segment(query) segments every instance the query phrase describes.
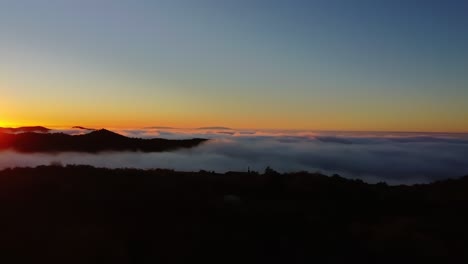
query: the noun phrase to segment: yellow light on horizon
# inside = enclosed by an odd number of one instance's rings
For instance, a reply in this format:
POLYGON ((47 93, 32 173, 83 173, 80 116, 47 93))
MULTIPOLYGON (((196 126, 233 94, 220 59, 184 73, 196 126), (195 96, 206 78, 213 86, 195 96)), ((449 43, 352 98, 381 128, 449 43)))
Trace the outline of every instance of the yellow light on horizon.
POLYGON ((0 127, 7 127, 8 125, 9 124, 5 122, 0 120, 0 127))

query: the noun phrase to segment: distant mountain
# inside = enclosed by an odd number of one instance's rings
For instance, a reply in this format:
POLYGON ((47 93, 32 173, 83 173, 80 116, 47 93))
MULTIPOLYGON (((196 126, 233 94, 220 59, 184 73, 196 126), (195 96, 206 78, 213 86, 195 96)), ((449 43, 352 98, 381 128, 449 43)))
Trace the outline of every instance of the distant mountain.
POLYGON ((91 128, 90 128, 79 126, 74 126, 71 128, 76 129, 78 129, 91 131, 95 131, 97 129, 91 128))
POLYGON ((196 128, 200 130, 205 130, 209 129, 214 130, 232 130, 231 128, 219 126, 214 126, 210 127, 202 127, 196 128))
POLYGON ((10 128, 4 128, 0 127, 0 133, 17 133, 32 132, 48 133, 51 129, 41 126, 24 126, 26 127, 10 128))
POLYGON ((182 140, 172 140, 156 138, 150 139, 129 138, 105 129, 101 129, 82 135, 69 135, 62 133, 46 133, 48 134, 29 132, 17 134, 9 133, 0 133, 0 149, 11 149, 22 152, 89 152, 93 153, 105 151, 131 151, 156 152, 169 151, 184 148, 194 148, 208 139, 199 139, 201 138, 182 140))
POLYGON ((220 131, 215 133, 219 134, 230 135, 234 135, 237 133, 233 131, 220 131))

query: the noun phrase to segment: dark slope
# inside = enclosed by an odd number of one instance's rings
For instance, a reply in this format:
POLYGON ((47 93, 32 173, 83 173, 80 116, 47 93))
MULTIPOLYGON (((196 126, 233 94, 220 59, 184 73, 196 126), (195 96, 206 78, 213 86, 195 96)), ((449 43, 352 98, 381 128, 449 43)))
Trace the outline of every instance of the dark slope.
POLYGON ((266 174, 246 173, 175 172, 167 170, 97 169, 87 166, 70 166, 66 167, 40 167, 33 169, 16 169, 0 171, 0 262, 6 263, 249 263, 468 263, 468 177, 428 185, 391 187, 384 184, 371 185, 341 178, 308 173, 279 174, 269 169, 266 174))
POLYGON ((71 128, 75 129, 79 129, 83 130, 94 131, 98 129, 91 128, 80 126, 74 126, 71 128))
POLYGON ((205 139, 170 140, 157 138, 149 139, 129 138, 107 130, 103 129, 82 135, 69 135, 61 133, 42 134, 40 133, 28 133, 14 134, 0 133, 0 149, 12 149, 22 152, 64 152, 68 151, 81 152, 122 151, 132 151, 153 152, 168 151, 183 148, 191 148, 197 146, 207 140, 205 139))
POLYGON ((9 128, 4 128, 0 127, 0 133, 17 133, 32 132, 48 133, 51 129, 45 127, 39 126, 30 126, 28 127, 9 128))

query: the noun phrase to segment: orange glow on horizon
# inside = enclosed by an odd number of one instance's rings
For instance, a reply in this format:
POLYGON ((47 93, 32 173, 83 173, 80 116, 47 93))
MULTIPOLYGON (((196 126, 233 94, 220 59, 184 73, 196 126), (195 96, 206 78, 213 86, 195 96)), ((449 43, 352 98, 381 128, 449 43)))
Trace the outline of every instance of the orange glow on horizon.
POLYGON ((7 99, 1 110, 0 127, 41 126, 52 128, 70 128, 74 126, 81 126, 95 128, 123 129, 153 127, 195 128, 216 126, 237 129, 262 129, 295 130, 369 131, 443 132, 468 133, 468 124, 458 121, 458 117, 449 117, 433 115, 437 119, 432 119, 430 115, 423 116, 417 115, 409 117, 401 115, 392 115, 380 116, 369 113, 365 116, 360 112, 343 114, 339 112, 304 112, 297 115, 279 111, 271 113, 267 111, 259 112, 243 113, 231 112, 227 113, 205 112, 197 113, 181 110, 152 112, 138 111, 131 112, 127 109, 114 112, 109 109, 100 109, 100 112, 95 109, 80 109, 80 111, 60 110, 56 107, 48 109, 37 107, 38 112, 27 108, 14 107, 7 99))
POLYGON ((0 127, 14 127, 19 125, 5 120, 0 120, 0 127))
POLYGON ((416 124, 409 126, 390 126, 390 124, 371 122, 361 123, 357 125, 351 122, 334 122, 330 120, 324 120, 310 124, 302 124, 298 122, 273 122, 276 120, 258 120, 247 122, 236 121, 230 122, 216 122, 216 120, 203 121, 191 120, 184 121, 175 119, 174 121, 162 120, 153 122, 136 120, 123 120, 121 123, 116 120, 102 121, 80 121, 74 122, 59 120, 55 121, 41 120, 33 121, 13 122, 5 120, 0 120, 0 127, 42 126, 50 128, 70 128, 74 126, 81 126, 93 128, 124 129, 133 129, 149 127, 168 127, 185 129, 189 129, 203 127, 226 127, 234 129, 257 129, 290 130, 345 131, 361 131, 412 132, 437 132, 460 133, 467 133, 468 130, 462 126, 449 126, 416 124))

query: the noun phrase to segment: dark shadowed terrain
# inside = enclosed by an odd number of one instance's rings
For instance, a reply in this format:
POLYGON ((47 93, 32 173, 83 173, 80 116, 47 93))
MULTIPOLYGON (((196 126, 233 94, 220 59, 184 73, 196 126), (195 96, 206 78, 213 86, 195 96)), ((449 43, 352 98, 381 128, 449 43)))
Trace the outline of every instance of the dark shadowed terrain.
POLYGON ((361 181, 349 180, 337 176, 329 177, 318 174, 300 173, 280 174, 270 169, 261 174, 254 172, 217 174, 210 172, 178 172, 169 170, 99 169, 88 166, 44 166, 35 168, 19 168, 0 171, 0 262, 5 263, 194 263, 308 263, 421 263, 426 260, 441 263, 463 263, 468 260, 468 177, 424 185, 404 186, 370 185, 361 181))
POLYGON ((101 129, 82 135, 70 135, 62 133, 44 133, 26 132, 17 134, 9 133, 0 133, 0 150, 11 149, 21 152, 89 152, 93 153, 105 151, 130 151, 153 152, 169 151, 184 148, 191 148, 203 143, 206 139, 172 140, 156 138, 150 139, 130 138, 105 129, 101 129))
POLYGON ((46 133, 50 131, 51 131, 51 129, 41 126, 26 126, 28 127, 9 128, 0 127, 0 133, 16 133, 33 132, 46 133))

